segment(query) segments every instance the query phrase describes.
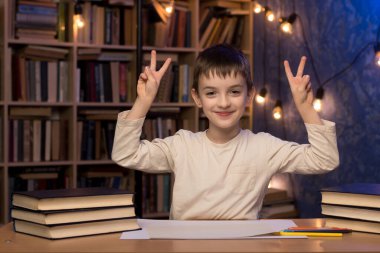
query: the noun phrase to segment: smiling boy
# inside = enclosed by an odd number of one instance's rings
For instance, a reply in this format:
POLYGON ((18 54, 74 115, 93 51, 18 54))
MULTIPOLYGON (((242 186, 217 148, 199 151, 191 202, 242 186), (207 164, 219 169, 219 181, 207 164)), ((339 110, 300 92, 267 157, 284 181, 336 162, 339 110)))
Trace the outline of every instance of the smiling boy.
POLYGON ((315 174, 330 171, 339 165, 339 160, 334 122, 321 120, 312 106, 313 96, 309 77, 303 74, 306 58, 302 57, 296 76, 292 75, 288 62, 285 62, 285 69, 296 106, 304 121, 308 134, 310 144, 300 144, 284 141, 265 133, 254 134, 249 130, 242 130, 239 123, 247 105, 251 103, 254 93, 248 61, 242 52, 224 44, 214 46, 201 52, 196 61, 194 72, 194 82, 191 94, 197 106, 202 109, 209 121, 209 127, 206 131, 194 133, 186 130, 180 130, 172 136, 164 139, 156 139, 151 142, 140 138, 145 117, 157 93, 160 81, 170 63, 170 58, 166 61, 160 70, 156 71, 156 52, 152 50, 150 67, 146 67, 138 80, 136 101, 130 111, 121 112, 118 116, 112 158, 115 162, 122 166, 147 172, 172 172, 175 178, 170 218, 187 220, 192 219, 257 219, 268 184, 272 176, 278 173, 290 173, 315 174))

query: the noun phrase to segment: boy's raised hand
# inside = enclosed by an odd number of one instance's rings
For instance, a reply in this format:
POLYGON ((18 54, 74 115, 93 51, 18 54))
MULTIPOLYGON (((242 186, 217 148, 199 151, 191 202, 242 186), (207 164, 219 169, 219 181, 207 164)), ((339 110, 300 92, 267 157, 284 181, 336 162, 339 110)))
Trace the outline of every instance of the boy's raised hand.
POLYGON ((140 99, 152 103, 156 95, 162 78, 169 66, 171 61, 171 58, 166 59, 166 60, 162 67, 158 70, 156 70, 156 51, 152 49, 151 53, 151 57, 150 66, 146 66, 143 71, 140 75, 137 84, 137 94, 140 99))
POLYGON ((290 68, 289 63, 287 60, 284 62, 285 70, 286 74, 296 106, 300 109, 300 106, 307 105, 312 106, 313 98, 313 94, 311 88, 310 76, 308 75, 303 75, 303 73, 306 61, 306 57, 304 56, 303 56, 300 61, 297 72, 297 73, 294 77, 290 68))

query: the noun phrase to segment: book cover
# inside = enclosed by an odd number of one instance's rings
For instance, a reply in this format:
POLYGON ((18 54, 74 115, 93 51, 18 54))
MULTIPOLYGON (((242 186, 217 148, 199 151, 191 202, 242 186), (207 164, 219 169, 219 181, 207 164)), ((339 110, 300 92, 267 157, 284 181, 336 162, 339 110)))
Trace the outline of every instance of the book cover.
POLYGON ((330 216, 342 217, 356 219, 372 221, 380 222, 380 208, 360 207, 348 206, 338 205, 322 204, 322 214, 330 216))
POLYGON ((380 184, 362 183, 352 183, 354 184, 349 184, 332 187, 322 189, 323 192, 336 192, 341 193, 356 194, 371 195, 375 195, 380 196, 380 184))
POLYGON ((358 220, 354 219, 350 219, 333 217, 327 217, 326 220, 326 226, 331 227, 349 228, 355 231, 366 232, 375 233, 379 233, 380 235, 380 222, 374 222, 358 220))
POLYGON ((349 184, 327 188, 323 188, 321 191, 322 199, 322 203, 329 204, 360 206, 378 208, 380 208, 380 184, 360 183, 355 183, 353 184, 349 184))
POLYGON ((67 189, 46 190, 15 192, 12 196, 12 204, 15 206, 21 207, 32 210, 58 210, 73 209, 97 207, 133 205, 133 193, 128 191, 109 188, 104 188, 101 187, 97 188, 89 188, 67 189))
POLYGON ((293 202, 293 199, 289 197, 286 190, 274 188, 268 188, 264 198, 263 201, 263 205, 268 205, 277 204, 288 203, 293 202))
POLYGON ((84 222, 72 224, 57 225, 51 226, 43 225, 25 221, 19 220, 14 220, 14 231, 45 238, 50 239, 61 239, 75 237, 118 232, 136 230, 140 229, 136 219, 116 219, 112 220, 89 222, 84 222))
POLYGON ((74 223, 91 221, 102 220, 106 220, 126 218, 134 218, 136 215, 134 206, 121 206, 119 207, 105 207, 95 208, 73 209, 64 210, 44 211, 34 211, 18 207, 12 208, 11 213, 11 217, 14 219, 27 221, 44 225, 53 225, 74 223))

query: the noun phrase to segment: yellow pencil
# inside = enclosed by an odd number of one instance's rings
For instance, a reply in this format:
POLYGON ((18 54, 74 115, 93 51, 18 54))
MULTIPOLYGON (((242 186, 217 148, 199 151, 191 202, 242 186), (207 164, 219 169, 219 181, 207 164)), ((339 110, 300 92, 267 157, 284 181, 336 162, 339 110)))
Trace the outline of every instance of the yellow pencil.
POLYGON ((306 236, 323 237, 340 237, 344 234, 340 233, 332 233, 314 232, 287 232, 281 231, 276 234, 278 234, 284 236, 306 236))

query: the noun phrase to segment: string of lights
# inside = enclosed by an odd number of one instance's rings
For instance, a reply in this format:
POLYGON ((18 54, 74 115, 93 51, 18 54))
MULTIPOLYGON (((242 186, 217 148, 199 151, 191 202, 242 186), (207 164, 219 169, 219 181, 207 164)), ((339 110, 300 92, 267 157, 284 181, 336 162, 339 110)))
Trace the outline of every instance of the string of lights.
POLYGON ((272 111, 274 119, 279 120, 281 119, 283 115, 283 111, 281 97, 281 56, 280 35, 281 35, 279 31, 277 31, 277 48, 278 64, 277 83, 277 89, 278 93, 277 95, 277 99, 274 106, 273 111, 272 111))
POLYGON ((266 61, 266 53, 267 35, 267 31, 266 26, 264 21, 263 24, 263 28, 264 32, 263 41, 262 59, 263 73, 263 80, 262 87, 259 92, 256 96, 256 102, 260 104, 264 104, 265 106, 265 100, 267 93, 267 89, 265 88, 266 82, 266 66, 267 68, 266 61))
MULTIPOLYGON (((320 111, 322 110, 322 100, 324 96, 324 89, 323 87, 336 78, 340 76, 350 69, 356 62, 359 58, 368 48, 372 46, 374 50, 375 59, 375 63, 380 67, 380 25, 378 28, 377 33, 376 42, 370 42, 360 49, 354 57, 352 61, 335 74, 330 77, 321 83, 321 81, 315 66, 313 55, 310 49, 308 41, 306 36, 304 27, 302 19, 300 15, 295 12, 295 3, 293 0, 293 12, 289 16, 285 17, 278 18, 279 26, 279 30, 287 34, 292 34, 293 30, 293 25, 297 19, 301 27, 301 31, 302 37, 306 50, 308 54, 311 66, 315 76, 318 87, 313 104, 315 110, 320 111)), ((255 0, 254 5, 253 12, 257 14, 265 11, 265 16, 270 9, 272 16, 273 14, 273 20, 275 20, 274 12, 268 7, 263 7, 255 0)), ((273 110, 273 117, 278 119, 278 112, 275 116, 275 110, 273 110)), ((275 108, 281 105, 281 101, 277 101, 275 107, 275 108)), ((261 91, 257 96, 262 96, 261 91)), ((265 95, 269 95, 266 92, 265 95)), ((269 19, 266 20, 270 21, 269 19)))

